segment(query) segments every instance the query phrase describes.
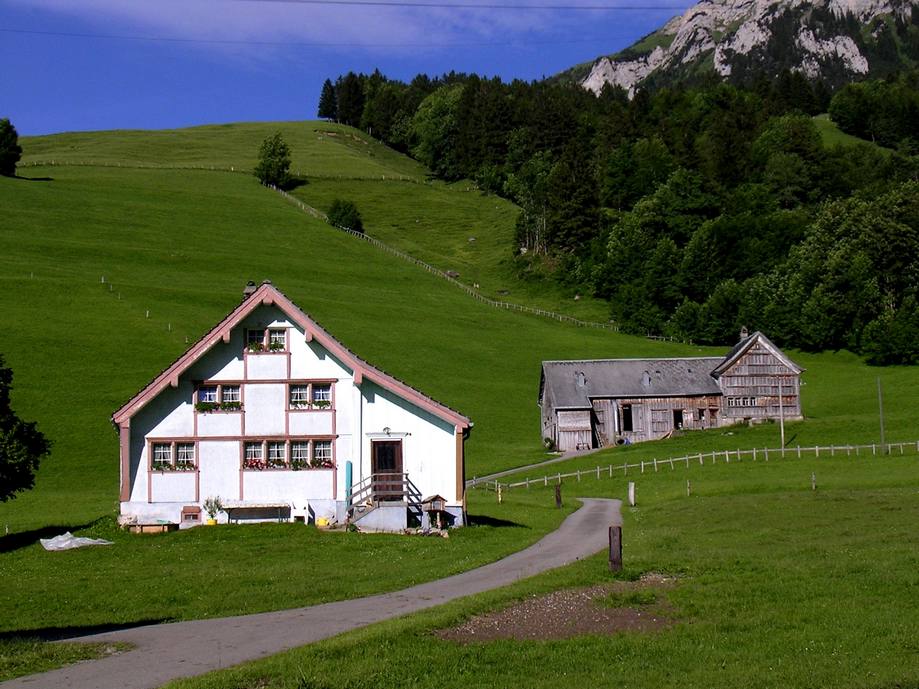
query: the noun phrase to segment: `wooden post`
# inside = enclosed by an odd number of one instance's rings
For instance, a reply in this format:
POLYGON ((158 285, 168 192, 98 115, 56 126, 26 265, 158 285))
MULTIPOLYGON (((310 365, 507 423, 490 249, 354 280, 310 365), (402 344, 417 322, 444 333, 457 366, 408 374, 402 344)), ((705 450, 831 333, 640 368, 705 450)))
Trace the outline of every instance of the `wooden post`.
POLYGON ((755 463, 756 460, 756 453, 757 451, 755 447, 752 450, 752 458, 755 463))
POLYGON ((797 455, 799 459, 801 456, 801 447, 799 444, 797 447, 797 455))
POLYGON ((879 375, 877 378, 878 402, 879 408, 880 430, 880 438, 882 447, 885 443, 885 430, 883 406, 882 389, 879 375))
POLYGON ((628 501, 630 506, 635 506, 636 502, 635 489, 635 482, 628 482, 628 501))
POLYGON ((620 526, 609 526, 609 565, 610 571, 617 572, 622 570, 622 530, 620 526))
POLYGON ((779 381, 779 400, 780 422, 780 434, 781 446, 783 450, 783 458, 784 456, 785 439, 784 420, 784 403, 783 398, 784 394, 783 387, 783 380, 780 376, 779 381))
POLYGON ((644 471, 645 465, 643 460, 641 460, 641 472, 643 475, 644 471))
POLYGON ((769 454, 768 447, 764 449, 765 461, 768 462, 769 460, 769 454))
POLYGON ((499 504, 503 503, 502 488, 501 484, 497 484, 496 489, 498 505, 499 504))
POLYGON ((600 469, 599 464, 596 468, 596 477, 598 481, 600 478, 600 469))
POLYGON ((581 480, 581 471, 579 468, 577 471, 577 481, 580 482, 581 480))
POLYGON ((815 472, 812 472, 811 479, 811 481, 812 491, 816 491, 816 477, 815 472))
POLYGON ((555 486, 555 499, 556 509, 560 509, 562 505, 561 484, 557 483, 555 486))
POLYGON ((528 476, 526 479, 526 487, 528 491, 530 487, 530 480, 528 476))
POLYGON ((691 496, 691 484, 690 480, 687 480, 686 485, 687 498, 691 496))
POLYGON ((658 471, 658 461, 655 457, 653 461, 654 466, 654 470, 656 474, 658 471))

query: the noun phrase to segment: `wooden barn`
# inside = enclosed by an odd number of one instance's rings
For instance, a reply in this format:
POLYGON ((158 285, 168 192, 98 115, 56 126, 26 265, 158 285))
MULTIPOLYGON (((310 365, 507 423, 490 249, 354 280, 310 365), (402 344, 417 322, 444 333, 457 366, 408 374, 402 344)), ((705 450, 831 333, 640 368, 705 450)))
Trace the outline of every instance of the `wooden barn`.
POLYGON ((553 445, 560 451, 580 450, 663 438, 676 431, 719 427, 741 422, 802 418, 800 402, 800 375, 803 369, 792 361, 762 333, 743 334, 740 341, 725 357, 709 357, 654 359, 617 359, 543 362, 539 397, 543 437, 547 445, 553 445))

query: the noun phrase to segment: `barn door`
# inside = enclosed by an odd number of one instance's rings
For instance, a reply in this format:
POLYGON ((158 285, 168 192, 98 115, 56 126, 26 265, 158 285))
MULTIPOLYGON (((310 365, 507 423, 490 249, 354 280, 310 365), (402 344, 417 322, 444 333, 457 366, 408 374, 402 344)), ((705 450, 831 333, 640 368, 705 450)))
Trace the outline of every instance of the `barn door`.
POLYGON ((613 422, 612 409, 612 401, 607 399, 601 399, 592 401, 593 411, 593 422, 595 434, 596 447, 604 447, 611 444, 615 433, 615 427, 613 422))

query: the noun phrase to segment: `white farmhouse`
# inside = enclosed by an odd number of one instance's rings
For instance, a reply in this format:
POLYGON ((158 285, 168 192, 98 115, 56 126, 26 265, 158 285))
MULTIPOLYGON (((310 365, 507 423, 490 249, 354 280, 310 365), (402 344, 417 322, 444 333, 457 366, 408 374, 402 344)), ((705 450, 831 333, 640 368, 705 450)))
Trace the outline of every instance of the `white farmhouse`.
POLYGON ((465 522, 464 441, 473 425, 469 419, 356 357, 268 281, 257 287, 251 282, 240 305, 111 417, 120 435, 121 484, 120 499, 122 522, 139 524, 170 523, 199 524, 205 499, 219 496, 225 508, 220 520, 350 521, 368 529, 396 530, 434 515, 421 511, 424 501, 442 508, 440 518, 457 525, 465 522))

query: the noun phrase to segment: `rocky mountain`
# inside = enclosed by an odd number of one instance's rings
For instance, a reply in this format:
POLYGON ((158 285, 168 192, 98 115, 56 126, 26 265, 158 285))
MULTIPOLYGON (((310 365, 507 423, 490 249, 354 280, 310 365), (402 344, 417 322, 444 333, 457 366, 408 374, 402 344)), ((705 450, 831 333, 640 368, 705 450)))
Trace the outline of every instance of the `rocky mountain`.
POLYGON ((632 95, 640 85, 652 86, 700 78, 713 74, 728 81, 743 82, 763 73, 772 77, 787 69, 800 72, 812 79, 822 79, 833 87, 860 78, 883 76, 897 70, 919 66, 919 0, 703 0, 626 50, 571 69, 562 77, 575 80, 598 94, 606 84, 621 87, 632 95))

